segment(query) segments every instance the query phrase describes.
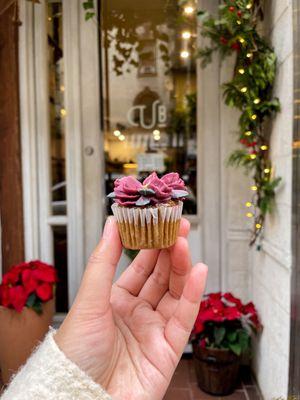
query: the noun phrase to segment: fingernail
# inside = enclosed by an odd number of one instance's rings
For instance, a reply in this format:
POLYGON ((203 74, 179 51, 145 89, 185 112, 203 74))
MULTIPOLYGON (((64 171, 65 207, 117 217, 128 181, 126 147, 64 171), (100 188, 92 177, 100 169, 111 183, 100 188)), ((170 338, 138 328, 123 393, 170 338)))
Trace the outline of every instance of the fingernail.
POLYGON ((110 238, 112 231, 113 223, 113 219, 112 217, 108 217, 105 224, 102 237, 103 239, 107 239, 110 238))

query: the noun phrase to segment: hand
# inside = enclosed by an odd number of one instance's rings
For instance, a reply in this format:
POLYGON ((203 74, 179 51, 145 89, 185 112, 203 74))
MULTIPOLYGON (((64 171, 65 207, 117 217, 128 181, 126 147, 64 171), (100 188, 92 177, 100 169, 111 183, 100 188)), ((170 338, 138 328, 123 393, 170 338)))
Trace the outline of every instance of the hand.
POLYGON ((142 250, 121 276, 116 283, 112 284, 117 264, 121 254, 122 248, 115 219, 110 216, 106 223, 102 239, 89 260, 79 291, 70 311, 55 336, 55 340, 62 351, 95 381, 101 385, 115 400, 162 400, 188 339, 195 320, 206 281, 207 267, 202 264, 197 264, 192 268, 187 239, 189 224, 187 220, 182 219, 178 238, 174 246, 169 249, 159 250, 142 250))

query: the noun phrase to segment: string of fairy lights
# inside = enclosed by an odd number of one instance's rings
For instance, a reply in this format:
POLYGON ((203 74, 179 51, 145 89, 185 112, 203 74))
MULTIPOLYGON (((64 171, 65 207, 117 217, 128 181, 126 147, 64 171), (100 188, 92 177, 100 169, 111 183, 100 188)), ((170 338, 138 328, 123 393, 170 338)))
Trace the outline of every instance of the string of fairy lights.
POLYGON ((276 57, 269 45, 262 37, 257 29, 257 23, 262 14, 262 5, 260 0, 240 0, 236 1, 224 0, 220 4, 217 18, 204 11, 197 12, 202 23, 201 35, 210 39, 211 45, 199 50, 199 56, 202 60, 202 67, 207 66, 211 61, 212 52, 218 51, 222 59, 234 53, 236 54, 236 63, 232 80, 223 85, 225 104, 238 109, 241 113, 239 121, 239 141, 242 147, 234 151, 229 158, 229 164, 244 167, 248 173, 252 173, 254 183, 249 187, 251 194, 250 199, 245 202, 245 216, 253 221, 252 237, 250 242, 251 246, 261 238, 266 214, 271 212, 275 197, 275 190, 281 179, 274 176, 274 170, 271 163, 269 151, 270 135, 264 124, 267 119, 276 115, 280 108, 279 100, 272 97, 272 90, 276 73, 276 57))

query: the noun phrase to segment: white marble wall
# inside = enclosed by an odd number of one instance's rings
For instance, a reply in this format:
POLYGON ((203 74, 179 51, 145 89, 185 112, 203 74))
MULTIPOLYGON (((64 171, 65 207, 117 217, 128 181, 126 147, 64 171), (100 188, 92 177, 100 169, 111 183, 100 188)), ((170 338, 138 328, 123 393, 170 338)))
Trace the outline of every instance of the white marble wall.
POLYGON ((272 126, 271 153, 276 175, 282 176, 283 182, 278 191, 276 209, 273 215, 267 218, 264 243, 262 252, 252 251, 251 277, 252 285, 250 293, 260 313, 264 329, 256 344, 256 356, 254 360, 254 365, 259 385, 265 399, 277 398, 282 396, 286 399, 288 388, 290 323, 291 234, 292 153, 293 94, 292 21, 292 0, 269 0, 266 6, 266 15, 265 28, 278 57, 278 73, 275 90, 275 95, 279 97, 282 105, 282 110, 275 120, 272 126))

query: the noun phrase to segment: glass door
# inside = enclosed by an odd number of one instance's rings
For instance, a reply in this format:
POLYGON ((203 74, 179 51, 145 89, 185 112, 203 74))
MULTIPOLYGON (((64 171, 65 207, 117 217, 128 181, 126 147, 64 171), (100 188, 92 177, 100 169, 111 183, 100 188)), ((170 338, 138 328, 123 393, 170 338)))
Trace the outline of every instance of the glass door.
MULTIPOLYGON (((113 180, 124 175, 133 175, 140 179, 154 170, 159 174, 175 171, 181 174, 191 194, 184 206, 184 214, 197 216, 197 121, 196 114, 197 94, 196 43, 197 37, 196 4, 193 0, 188 2, 168 1, 161 0, 132 2, 128 0, 102 0, 99 5, 100 9, 102 76, 102 106, 105 162, 105 189, 106 195, 113 190, 113 180)), ((106 201, 106 213, 110 213, 110 203, 106 201)))

